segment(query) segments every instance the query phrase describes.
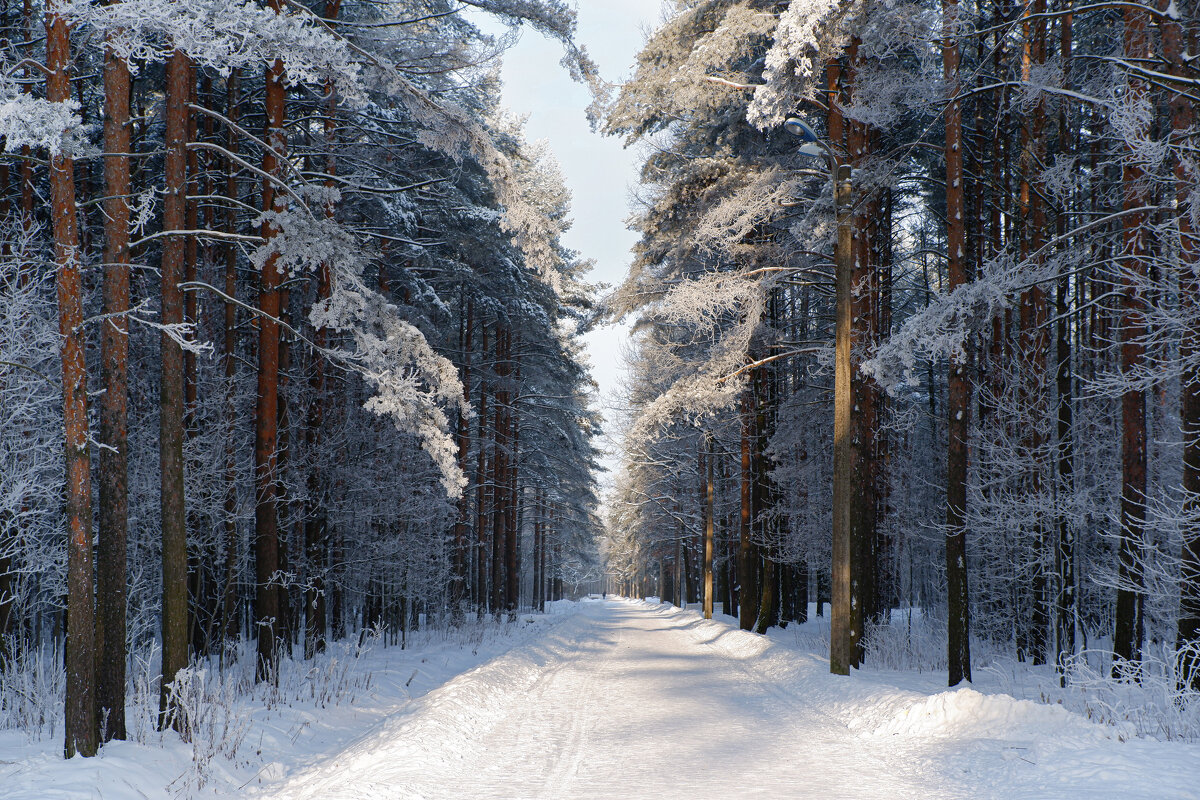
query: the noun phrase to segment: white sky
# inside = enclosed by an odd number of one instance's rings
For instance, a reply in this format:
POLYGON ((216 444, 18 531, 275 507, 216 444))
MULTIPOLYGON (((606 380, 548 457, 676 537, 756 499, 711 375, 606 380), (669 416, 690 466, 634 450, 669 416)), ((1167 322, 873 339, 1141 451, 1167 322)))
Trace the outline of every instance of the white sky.
MULTIPOLYGON (((561 45, 525 28, 518 44, 504 55, 504 105, 516 113, 529 115, 526 131, 528 140, 547 139, 560 164, 567 186, 571 192, 574 226, 566 235, 564 244, 597 263, 589 279, 615 286, 625 277, 630 260, 630 250, 638 236, 626 229, 625 222, 630 213, 629 189, 638 180, 634 152, 622 149, 621 140, 591 133, 584 114, 591 100, 585 87, 571 81, 559 63, 563 54, 561 45)), ((578 41, 585 46, 607 80, 616 83, 630 76, 636 55, 644 41, 645 33, 660 20, 660 3, 656 0, 578 0, 578 41)), ((620 347, 629 333, 624 326, 599 329, 586 338, 593 376, 599 385, 604 416, 611 418, 610 404, 621 375, 620 347)))

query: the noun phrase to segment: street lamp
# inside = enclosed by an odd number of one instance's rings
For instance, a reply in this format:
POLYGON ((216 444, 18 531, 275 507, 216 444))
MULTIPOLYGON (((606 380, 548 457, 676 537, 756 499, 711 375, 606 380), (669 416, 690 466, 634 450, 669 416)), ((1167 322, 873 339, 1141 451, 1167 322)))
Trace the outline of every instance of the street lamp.
POLYGON ((854 607, 852 584, 858 579, 851 527, 851 364, 851 280, 853 264, 851 213, 852 173, 849 165, 840 163, 832 148, 820 139, 809 125, 797 118, 790 118, 783 124, 786 131, 804 140, 799 153, 814 157, 825 156, 829 166, 837 225, 837 240, 835 248, 836 307, 835 346, 833 488, 830 669, 833 674, 849 675, 850 666, 858 664, 857 643, 861 635, 863 609, 854 607))

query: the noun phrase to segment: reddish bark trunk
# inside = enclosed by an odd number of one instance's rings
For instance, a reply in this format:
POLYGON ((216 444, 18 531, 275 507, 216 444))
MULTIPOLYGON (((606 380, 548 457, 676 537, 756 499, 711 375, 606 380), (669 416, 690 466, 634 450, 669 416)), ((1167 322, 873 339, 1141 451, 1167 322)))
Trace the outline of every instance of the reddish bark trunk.
MULTIPOLYGON (((87 375, 83 321, 83 292, 75 192, 73 159, 61 153, 51 154, 49 161, 54 246, 57 269, 57 293, 61 347, 66 465, 67 583, 67 621, 65 719, 65 756, 94 756, 98 746, 95 687, 95 636, 93 586, 91 490, 87 406, 87 375)), ((70 47, 68 22, 51 11, 46 15, 46 97, 51 102, 64 102, 70 98, 70 47)))
MULTIPOLYGON (((262 267, 259 300, 259 345, 256 413, 255 468, 256 507, 255 522, 255 561, 256 597, 255 609, 258 662, 255 678, 262 680, 273 677, 276 663, 280 608, 277 574, 279 566, 278 502, 279 496, 278 439, 280 328, 281 295, 279 289, 282 279, 275 256, 271 256, 262 267)), ((285 109, 284 64, 278 59, 266 70, 266 140, 271 147, 264 152, 262 171, 278 179, 282 170, 279 158, 285 151, 284 115, 285 109)), ((276 190, 272 180, 263 178, 263 211, 282 211, 287 207, 284 195, 276 190)), ((260 234, 267 240, 276 235, 273 226, 265 220, 260 234)), ((272 0, 272 8, 279 12, 278 0, 272 0)))
MULTIPOLYGON (((948 590, 948 684, 952 686, 971 679, 969 639, 970 623, 965 519, 968 470, 968 445, 971 403, 970 361, 955 361, 950 366, 947 409, 948 413, 947 506, 946 560, 948 590)), ((951 27, 958 14, 957 0, 943 0, 943 14, 947 21, 942 40, 944 76, 950 100, 945 111, 946 122, 945 155, 946 162, 948 277, 950 291, 966 282, 966 240, 962 145, 962 105, 959 96, 959 46, 951 27)))
MULTIPOLYGON (((160 687, 160 728, 170 722, 178 727, 184 723, 173 711, 169 687, 177 672, 188 664, 188 568, 183 449, 184 437, 184 362, 182 348, 164 332, 161 337, 160 434, 160 498, 162 541, 162 677, 160 687)), ((165 186, 163 226, 165 231, 183 230, 186 224, 186 179, 187 103, 190 95, 191 67, 188 57, 176 49, 167 66, 165 186)), ((184 320, 184 298, 180 284, 185 278, 185 239, 181 235, 167 236, 163 247, 161 269, 161 323, 176 326, 184 320)))
MULTIPOLYGON (((1177 156, 1174 169, 1176 181, 1176 197, 1180 212, 1177 217, 1180 240, 1180 296, 1187 323, 1180 346, 1180 357, 1186 367, 1181 382, 1181 420, 1184 437, 1183 473, 1185 523, 1181 573, 1181 597, 1177 636, 1177 647, 1200 646, 1200 370, 1196 367, 1200 356, 1200 278, 1197 274, 1197 237, 1186 204, 1196 184, 1184 159, 1177 156)), ((1184 78, 1189 74, 1183 57, 1190 51, 1183 26, 1178 20, 1169 20, 1162 24, 1163 49, 1173 76, 1184 78)), ((1176 147, 1184 148, 1194 139, 1190 134, 1195 117, 1194 102, 1182 89, 1172 93, 1170 100, 1172 139, 1176 147)), ((1200 662, 1192 652, 1184 666, 1183 676, 1193 689, 1200 689, 1200 662)))
MULTIPOLYGON (((33 229, 35 208, 35 193, 32 149, 27 145, 22 145, 20 169, 21 175, 21 209, 23 229, 27 232, 33 229)), ((22 16, 28 44, 24 53, 25 58, 32 59, 34 42, 32 6, 31 0, 24 0, 22 8, 22 16)), ((27 63, 23 70, 25 93, 32 94, 34 89, 31 66, 27 63)), ((69 96, 69 87, 66 92, 69 96)))
POLYGON ((105 740, 126 738, 125 709, 126 659, 126 545, 128 522, 128 491, 127 480, 128 446, 127 426, 128 318, 131 274, 129 244, 130 196, 130 73, 127 64, 108 49, 104 69, 105 103, 104 139, 106 155, 104 161, 106 187, 103 310, 106 319, 101 328, 101 359, 103 390, 100 413, 100 440, 107 446, 100 451, 99 480, 99 533, 97 551, 97 709, 105 740))

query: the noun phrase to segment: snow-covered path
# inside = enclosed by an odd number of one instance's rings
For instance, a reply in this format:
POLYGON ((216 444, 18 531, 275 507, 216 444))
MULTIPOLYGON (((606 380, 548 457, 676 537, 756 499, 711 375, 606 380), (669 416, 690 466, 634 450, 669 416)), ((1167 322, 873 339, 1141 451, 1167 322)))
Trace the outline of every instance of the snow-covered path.
POLYGON ((816 658, 678 610, 622 602, 588 603, 536 643, 521 646, 431 692, 339 754, 291 775, 283 784, 263 788, 261 797, 282 800, 373 800, 377 798, 671 798, 681 797, 912 798, 1200 798, 1200 772, 1180 763, 1164 774, 1165 761, 1196 762, 1197 747, 1149 742, 1117 742, 1111 731, 1055 708, 967 691, 929 696, 861 679, 832 677, 816 658))

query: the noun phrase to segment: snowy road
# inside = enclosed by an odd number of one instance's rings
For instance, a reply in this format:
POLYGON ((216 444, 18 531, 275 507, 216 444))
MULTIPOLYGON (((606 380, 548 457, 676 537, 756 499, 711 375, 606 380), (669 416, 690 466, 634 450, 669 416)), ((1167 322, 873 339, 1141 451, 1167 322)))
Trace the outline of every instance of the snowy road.
POLYGON ((1195 760, 1196 746, 1116 741, 1110 731, 1055 708, 967 691, 928 696, 865 680, 829 676, 824 661, 677 610, 622 602, 588 603, 536 643, 522 646, 436 689, 344 751, 263 790, 261 797, 277 800, 364 800, 408 798, 679 798, 717 797, 874 798, 1175 798, 1200 798, 1197 768, 1161 769, 1165 759, 1195 760))

